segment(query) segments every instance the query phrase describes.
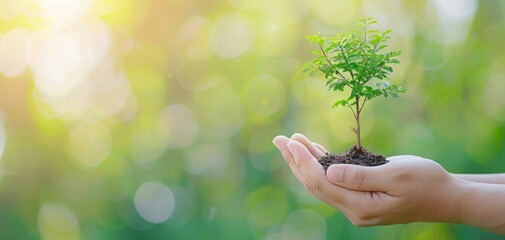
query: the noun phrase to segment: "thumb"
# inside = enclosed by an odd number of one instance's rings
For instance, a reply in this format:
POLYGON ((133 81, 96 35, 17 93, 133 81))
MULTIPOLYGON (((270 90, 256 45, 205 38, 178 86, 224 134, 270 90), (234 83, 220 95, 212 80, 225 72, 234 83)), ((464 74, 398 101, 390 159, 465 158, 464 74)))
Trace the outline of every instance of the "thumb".
POLYGON ((354 190, 363 191, 376 191, 387 192, 388 185, 386 182, 387 175, 381 166, 373 167, 367 167, 355 165, 345 164, 335 164, 330 166, 327 170, 327 179, 332 183, 339 186, 350 189, 354 190))

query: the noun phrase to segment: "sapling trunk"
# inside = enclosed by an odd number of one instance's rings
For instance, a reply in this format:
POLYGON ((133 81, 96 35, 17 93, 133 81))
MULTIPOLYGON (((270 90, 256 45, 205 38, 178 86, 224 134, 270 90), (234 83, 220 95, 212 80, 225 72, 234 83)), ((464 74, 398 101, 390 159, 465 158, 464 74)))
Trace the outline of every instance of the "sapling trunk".
POLYGON ((358 150, 361 149, 360 130, 360 111, 359 102, 359 98, 360 97, 356 96, 356 131, 356 147, 358 150))

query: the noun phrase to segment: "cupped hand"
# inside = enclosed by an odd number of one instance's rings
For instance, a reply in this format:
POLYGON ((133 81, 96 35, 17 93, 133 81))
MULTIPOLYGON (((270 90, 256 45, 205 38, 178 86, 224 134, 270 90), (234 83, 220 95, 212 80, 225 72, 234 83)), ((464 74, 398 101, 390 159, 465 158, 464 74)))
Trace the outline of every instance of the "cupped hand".
POLYGON ((384 165, 373 167, 367 167, 343 164, 333 165, 329 167, 326 173, 317 160, 326 153, 325 148, 300 134, 295 134, 290 138, 279 136, 275 137, 273 141, 288 164, 293 173, 308 191, 323 201, 342 211, 354 225, 359 226, 381 225, 419 221, 432 222, 436 221, 447 222, 459 222, 460 202, 461 196, 456 191, 461 180, 451 175, 437 163, 431 160, 415 156, 396 156, 388 158, 391 162, 384 165))

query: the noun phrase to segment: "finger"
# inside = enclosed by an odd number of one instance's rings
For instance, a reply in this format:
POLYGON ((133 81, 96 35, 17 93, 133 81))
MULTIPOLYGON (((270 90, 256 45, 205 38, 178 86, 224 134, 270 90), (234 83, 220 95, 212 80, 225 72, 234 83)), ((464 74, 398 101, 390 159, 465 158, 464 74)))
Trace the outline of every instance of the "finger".
POLYGON ((293 157, 288 148, 287 145, 291 140, 288 138, 284 136, 276 136, 273 140, 274 145, 278 148, 286 162, 295 176, 302 184, 306 181, 304 177, 300 172, 294 161, 293 157))
POLYGON ((387 160, 392 161, 404 160, 410 158, 415 157, 417 156, 411 155, 395 155, 397 156, 393 156, 387 157, 387 160))
POLYGON ((388 164, 374 167, 367 167, 355 165, 347 164, 337 164, 335 165, 331 165, 327 170, 327 177, 330 182, 339 186, 349 189, 360 191, 370 191, 387 192, 391 190, 390 188, 391 184, 388 176, 390 176, 387 165, 388 164))
POLYGON ((315 142, 313 142, 314 147, 315 146, 321 151, 325 154, 329 152, 320 144, 315 142))
POLYGON ((306 137, 303 135, 299 133, 296 133, 292 135, 291 140, 294 140, 299 142, 305 146, 310 152, 310 153, 318 159, 325 155, 326 151, 322 151, 306 137))
POLYGON ((326 179, 324 170, 315 157, 308 151, 306 147, 297 141, 290 141, 287 145, 293 157, 295 162, 301 173, 306 181, 304 183, 304 187, 311 193, 322 199, 327 198, 323 192, 327 190, 331 185, 326 179))
POLYGON ((292 141, 287 145, 295 161, 306 181, 304 184, 305 188, 320 199, 340 209, 353 203, 357 203, 362 201, 364 193, 347 189, 330 183, 327 179, 324 171, 319 163, 304 145, 296 141, 292 141))
MULTIPOLYGON (((295 142, 286 137, 282 136, 275 137, 273 142, 278 147, 293 173, 303 186, 311 193, 323 201, 336 207, 340 207, 340 205, 334 201, 329 197, 319 193, 314 194, 313 190, 315 189, 314 187, 310 187, 309 188, 310 184, 314 184, 314 180, 308 181, 305 175, 301 173, 301 171, 298 165, 295 161, 293 155, 287 146, 289 142, 295 142)), ((338 187, 337 185, 333 187, 338 187)))

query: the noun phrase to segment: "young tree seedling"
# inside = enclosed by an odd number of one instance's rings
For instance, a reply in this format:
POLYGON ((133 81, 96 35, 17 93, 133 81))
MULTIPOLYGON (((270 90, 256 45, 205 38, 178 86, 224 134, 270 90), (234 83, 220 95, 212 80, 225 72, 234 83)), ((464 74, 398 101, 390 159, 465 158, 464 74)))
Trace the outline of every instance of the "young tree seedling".
POLYGON ((320 34, 305 36, 312 44, 316 45, 318 49, 312 52, 318 56, 310 62, 306 64, 304 72, 308 72, 312 76, 317 73, 322 73, 326 81, 326 85, 330 91, 342 92, 347 89, 350 89, 348 96, 335 102, 332 107, 334 108, 340 106, 347 107, 351 110, 356 122, 356 127, 350 127, 356 135, 356 142, 355 149, 359 152, 363 152, 361 141, 361 113, 365 105, 374 98, 380 96, 397 98, 399 93, 404 93, 405 89, 389 81, 389 76, 393 71, 392 65, 400 63, 397 58, 402 53, 399 51, 387 51, 388 46, 387 43, 391 30, 382 31, 384 32, 369 28, 378 21, 371 17, 356 20, 361 30, 348 33, 340 33, 333 37, 320 36, 320 34))

